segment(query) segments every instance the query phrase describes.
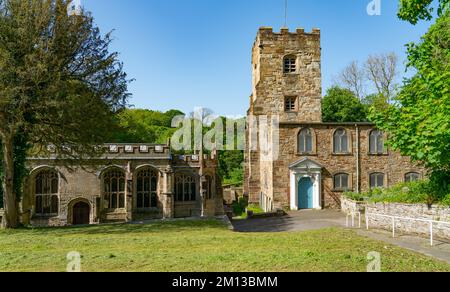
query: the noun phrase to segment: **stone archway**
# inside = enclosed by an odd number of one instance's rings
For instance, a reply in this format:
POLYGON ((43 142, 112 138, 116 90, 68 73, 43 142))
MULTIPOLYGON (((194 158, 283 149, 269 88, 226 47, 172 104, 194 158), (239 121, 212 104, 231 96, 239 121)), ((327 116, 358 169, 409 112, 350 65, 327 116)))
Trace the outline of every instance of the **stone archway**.
POLYGON ((71 225, 87 225, 91 224, 91 216, 92 212, 90 203, 87 200, 83 199, 79 199, 72 201, 69 205, 69 207, 68 220, 71 225))

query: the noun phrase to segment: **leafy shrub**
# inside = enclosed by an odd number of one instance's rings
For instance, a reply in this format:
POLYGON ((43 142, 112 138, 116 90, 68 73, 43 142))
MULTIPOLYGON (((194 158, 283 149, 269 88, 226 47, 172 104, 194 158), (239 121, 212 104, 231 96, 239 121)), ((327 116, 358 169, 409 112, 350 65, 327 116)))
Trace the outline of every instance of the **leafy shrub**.
POLYGON ((387 189, 377 189, 371 192, 369 197, 371 202, 402 203, 425 203, 430 204, 434 203, 432 196, 428 195, 430 194, 429 189, 428 191, 429 186, 428 182, 422 181, 421 182, 403 183, 397 185, 391 188, 387 189))
POLYGON ((450 193, 442 200, 441 204, 445 206, 450 206, 450 193))
POLYGON ((351 200, 361 202, 366 200, 367 198, 364 196, 367 195, 363 193, 347 192, 343 194, 345 195, 344 196, 351 200))
POLYGON ((245 211, 248 205, 248 203, 247 199, 243 198, 240 198, 237 202, 233 203, 232 208, 233 206, 233 211, 234 215, 239 216, 243 216, 241 215, 245 214, 245 211))
POLYGON ((387 189, 379 188, 373 189, 368 192, 358 194, 349 192, 344 194, 347 198, 357 201, 365 201, 377 203, 396 203, 419 204, 419 203, 432 205, 436 203, 444 205, 450 206, 450 193, 446 193, 449 195, 442 195, 442 193, 448 186, 441 185, 437 186, 437 184, 441 184, 442 180, 442 176, 435 180, 434 182, 432 178, 430 180, 405 183, 401 183, 387 189))

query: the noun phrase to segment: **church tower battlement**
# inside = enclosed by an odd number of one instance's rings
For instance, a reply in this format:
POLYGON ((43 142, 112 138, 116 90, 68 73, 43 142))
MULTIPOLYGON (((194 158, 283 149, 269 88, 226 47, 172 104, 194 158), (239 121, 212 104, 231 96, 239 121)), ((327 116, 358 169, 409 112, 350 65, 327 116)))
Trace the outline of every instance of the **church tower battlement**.
POLYGON ((320 29, 313 29, 311 33, 307 33, 302 29, 298 29, 294 32, 289 32, 288 28, 283 28, 278 34, 269 27, 261 27, 258 32, 252 51, 253 81, 253 90, 251 100, 250 114, 257 115, 280 115, 280 122, 313 122, 311 123, 322 122, 321 103, 322 98, 321 75, 321 60, 320 29))

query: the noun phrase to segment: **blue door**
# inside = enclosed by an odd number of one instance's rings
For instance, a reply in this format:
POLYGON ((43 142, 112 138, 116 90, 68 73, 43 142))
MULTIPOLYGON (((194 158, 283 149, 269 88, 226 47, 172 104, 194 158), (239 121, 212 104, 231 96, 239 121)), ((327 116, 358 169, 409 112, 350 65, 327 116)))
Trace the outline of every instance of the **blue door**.
POLYGON ((312 209, 313 207, 313 183, 311 179, 309 178, 302 178, 299 182, 298 188, 299 204, 299 209, 312 209))

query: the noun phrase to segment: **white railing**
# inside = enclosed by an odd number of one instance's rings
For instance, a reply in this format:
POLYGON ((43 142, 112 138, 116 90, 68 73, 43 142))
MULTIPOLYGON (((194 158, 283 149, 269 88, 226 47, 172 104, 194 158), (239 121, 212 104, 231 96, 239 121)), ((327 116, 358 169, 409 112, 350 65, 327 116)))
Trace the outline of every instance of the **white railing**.
POLYGON ((411 221, 428 223, 429 225, 430 241, 431 246, 434 246, 434 226, 435 224, 439 224, 450 225, 450 222, 446 222, 433 220, 429 219, 421 219, 404 217, 380 214, 370 214, 366 213, 366 227, 368 231, 369 229, 369 217, 372 216, 377 217, 390 218, 392 221, 392 235, 394 239, 396 236, 396 223, 399 221, 411 221))
POLYGON ((351 227, 354 228, 355 226, 355 222, 356 216, 358 216, 358 220, 359 226, 358 228, 361 228, 362 224, 361 221, 362 215, 361 217, 361 212, 348 212, 346 218, 346 225, 348 229, 350 227, 349 220, 351 217, 351 227))

